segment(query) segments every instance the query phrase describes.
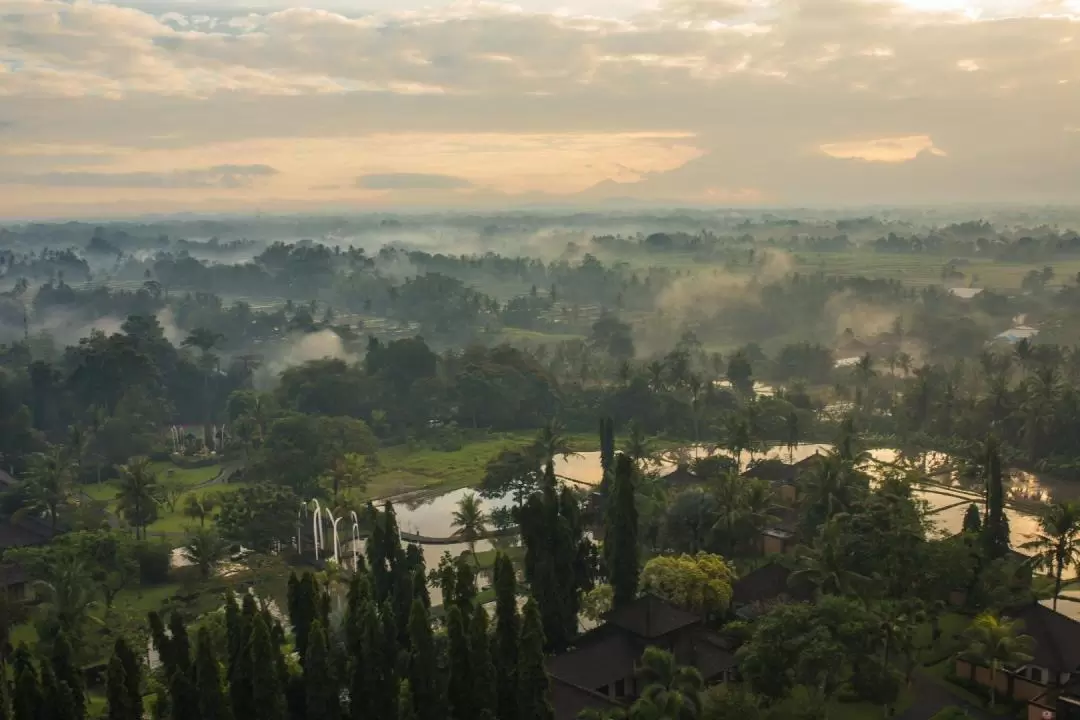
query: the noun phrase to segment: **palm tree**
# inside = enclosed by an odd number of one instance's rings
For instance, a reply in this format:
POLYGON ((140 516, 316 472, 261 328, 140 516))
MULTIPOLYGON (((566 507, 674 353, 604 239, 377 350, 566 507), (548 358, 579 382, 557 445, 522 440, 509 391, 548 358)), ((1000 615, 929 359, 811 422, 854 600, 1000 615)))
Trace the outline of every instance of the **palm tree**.
POLYGON ((785 422, 786 445, 789 452, 789 461, 794 462, 794 450, 799 446, 801 437, 799 415, 794 409, 787 416, 785 422))
POLYGON ((665 388, 664 378, 666 369, 664 363, 659 360, 655 360, 646 365, 646 370, 649 376, 649 384, 651 389, 656 393, 662 392, 665 388))
POLYGON ((913 364, 913 359, 911 355, 905 352, 901 351, 897 357, 898 364, 903 371, 905 377, 909 377, 913 364))
POLYGON ((741 469, 741 453, 751 446, 751 429, 745 417, 736 413, 730 413, 724 419, 723 426, 719 429, 721 437, 718 443, 718 449, 727 449, 735 461, 737 471, 741 469))
POLYGON ((836 517, 823 526, 817 539, 812 547, 800 546, 795 551, 800 568, 791 573, 789 581, 794 584, 806 582, 814 586, 819 594, 857 594, 866 589, 869 579, 862 575, 846 568, 846 552, 840 537, 840 528, 836 517))
POLYGON ((535 442, 535 447, 540 456, 543 465, 553 462, 556 456, 560 456, 565 459, 574 453, 571 448, 563 427, 559 421, 552 418, 541 429, 535 442))
POLYGON ((656 647, 648 647, 642 656, 637 674, 645 688, 640 697, 631 708, 630 717, 634 720, 696 720, 702 713, 702 694, 704 683, 700 674, 696 668, 677 665, 673 655, 656 647))
POLYGON ((474 562, 478 563, 475 550, 475 543, 486 533, 488 518, 482 509, 482 504, 475 493, 467 493, 459 501, 457 507, 452 516, 452 527, 456 528, 459 535, 468 543, 470 552, 474 558, 474 562))
POLYGON ((961 654, 962 658, 990 669, 989 695, 990 706, 994 708, 996 677, 999 670, 1029 662, 1034 648, 1034 641, 1030 636, 1019 634, 1021 627, 1020 621, 1009 621, 987 612, 977 616, 965 633, 969 645, 961 654))
POLYGON ((200 364, 204 374, 203 403, 203 415, 205 424, 210 425, 210 373, 214 369, 215 359, 210 352, 224 337, 223 335, 203 327, 194 329, 181 344, 186 347, 197 347, 201 353, 201 360, 200 364))
POLYGON ((48 608, 48 617, 51 625, 68 636, 77 646, 81 639, 83 626, 94 617, 89 612, 97 604, 94 596, 95 584, 83 560, 74 555, 65 553, 60 555, 49 569, 48 580, 39 581, 35 584, 45 591, 48 608))
POLYGON ((136 529, 136 537, 145 539, 146 527, 155 518, 157 505, 157 476, 150 468, 150 461, 147 457, 138 456, 130 459, 128 463, 117 467, 120 475, 120 490, 117 495, 119 513, 136 529))
POLYGON ((631 420, 628 426, 628 438, 623 447, 623 451, 634 463, 639 468, 646 462, 652 459, 652 452, 649 441, 639 423, 635 420, 631 420))
POLYGON ((1053 601, 1053 607, 1055 611, 1063 582, 1063 574, 1066 568, 1080 566, 1080 505, 1076 502, 1063 502, 1047 506, 1039 520, 1041 532, 1032 540, 1022 545, 1024 549, 1034 550, 1033 562, 1036 567, 1049 571, 1054 576, 1055 586, 1053 601))
POLYGON ((182 549, 182 554, 184 558, 198 569, 201 576, 204 580, 209 578, 218 564, 222 562, 228 555, 228 545, 215 531, 204 528, 200 528, 191 534, 182 549))
POLYGON ((216 498, 211 493, 206 493, 201 496, 191 493, 186 496, 183 514, 188 517, 194 519, 198 519, 201 527, 205 527, 205 521, 212 513, 217 504, 216 498))
POLYGON ((27 508, 45 514, 49 518, 52 531, 56 533, 60 509, 68 503, 71 493, 70 487, 74 468, 61 448, 54 448, 44 453, 35 453, 31 460, 29 472, 25 484, 28 500, 27 508))

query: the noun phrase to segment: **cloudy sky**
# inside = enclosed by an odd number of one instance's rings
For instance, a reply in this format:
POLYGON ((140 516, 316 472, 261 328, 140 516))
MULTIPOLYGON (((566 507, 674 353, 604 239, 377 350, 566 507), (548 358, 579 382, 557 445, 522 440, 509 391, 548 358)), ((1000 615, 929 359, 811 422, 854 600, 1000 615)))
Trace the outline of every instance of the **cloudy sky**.
POLYGON ((0 217, 73 216, 154 212, 285 211, 327 208, 504 207, 537 203, 594 204, 621 198, 690 205, 834 205, 982 202, 1080 203, 1080 0, 465 0, 163 0, 0 0, 0 217))

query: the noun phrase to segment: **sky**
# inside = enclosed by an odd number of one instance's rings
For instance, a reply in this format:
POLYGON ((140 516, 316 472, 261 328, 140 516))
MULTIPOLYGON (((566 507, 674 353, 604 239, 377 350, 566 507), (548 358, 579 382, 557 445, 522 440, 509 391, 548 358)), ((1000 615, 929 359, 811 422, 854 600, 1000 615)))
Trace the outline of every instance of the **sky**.
POLYGON ((911 205, 962 203, 1080 204, 1080 0, 376 0, 6 0, 0 0, 0 218, 89 217, 150 213, 287 212, 429 208, 493 209, 540 205, 606 206, 633 202, 707 207, 911 205))

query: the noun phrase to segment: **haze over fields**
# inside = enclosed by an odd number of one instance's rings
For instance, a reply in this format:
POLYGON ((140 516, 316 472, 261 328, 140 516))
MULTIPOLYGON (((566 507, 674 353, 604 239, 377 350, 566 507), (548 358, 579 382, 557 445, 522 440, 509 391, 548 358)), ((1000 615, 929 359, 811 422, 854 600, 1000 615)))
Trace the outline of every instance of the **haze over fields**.
POLYGON ((1080 192, 1080 0, 611 0, 433 3, 420 0, 314 1, 309 8, 278 0, 79 2, 0 0, 0 217, 99 216, 181 211, 223 212, 406 208, 489 208, 535 204, 594 205, 616 200, 685 205, 732 206, 1074 202, 1080 192))

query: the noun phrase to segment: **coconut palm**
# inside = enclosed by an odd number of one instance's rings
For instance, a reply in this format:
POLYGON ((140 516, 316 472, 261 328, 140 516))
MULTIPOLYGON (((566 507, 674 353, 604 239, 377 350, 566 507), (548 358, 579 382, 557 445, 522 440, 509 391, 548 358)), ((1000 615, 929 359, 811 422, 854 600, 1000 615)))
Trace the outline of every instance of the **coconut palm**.
POLYGON ((813 547, 799 546, 795 552, 799 567, 790 576, 791 584, 808 583, 815 587, 819 594, 858 594, 867 588, 869 581, 866 577, 847 568, 845 549, 841 540, 841 531, 836 517, 825 523, 813 547))
POLYGON ((801 438, 801 433, 800 420, 797 411, 793 410, 788 413, 785 422, 785 443, 789 453, 789 461, 794 462, 794 451, 798 448, 801 438))
POLYGON ((623 451, 634 463, 639 469, 653 457, 649 441, 639 423, 635 420, 631 420, 628 426, 628 437, 623 447, 623 451))
POLYGON ((540 456, 543 465, 553 462, 556 455, 565 458, 575 454, 571 448, 563 427, 559 421, 553 418, 546 423, 540 431, 534 444, 536 449, 540 456))
POLYGON ((741 454, 751 446, 751 428, 743 414, 731 413, 724 418, 723 426, 718 429, 721 438, 717 445, 718 449, 726 449, 735 461, 737 470, 741 470, 741 454))
POLYGON ((201 576, 204 580, 209 578, 215 569, 228 555, 228 545, 213 529, 199 528, 188 537, 186 544, 182 547, 181 552, 184 558, 198 569, 201 576))
POLYGON ((1030 636, 1020 634, 1021 626, 1020 621, 1010 621, 988 613, 984 613, 975 618, 965 634, 968 644, 967 648, 961 653, 961 658, 988 668, 990 672, 989 693, 990 706, 993 707, 996 699, 995 695, 996 677, 1000 670, 1021 665, 1031 660, 1035 642, 1030 636))
POLYGON ((157 476, 150 468, 150 461, 147 457, 138 456, 130 459, 128 463, 117 466, 120 476, 120 490, 117 495, 118 511, 136 531, 136 538, 145 538, 146 526, 155 519, 157 508, 157 476))
POLYGON ((1041 532, 1030 541, 1022 545, 1023 549, 1033 550, 1033 565, 1051 573, 1055 582, 1053 601, 1053 607, 1055 611, 1063 582, 1063 573, 1067 568, 1080 566, 1080 504, 1073 502, 1063 502, 1047 506, 1039 520, 1041 532))
POLYGON ((44 592, 47 609, 48 625, 60 632, 64 633, 77 644, 82 637, 83 627, 94 618, 89 612, 96 606, 95 592, 96 586, 83 560, 72 554, 61 554, 49 568, 48 579, 35 583, 44 592))
POLYGON ((639 679, 645 686, 640 697, 631 708, 630 717, 634 720, 696 720, 702 713, 702 693, 704 685, 701 675, 694 667, 678 666, 672 654, 655 647, 649 647, 644 652, 637 673, 639 679))
POLYGON ((44 453, 37 453, 32 457, 25 485, 28 500, 27 508, 41 513, 48 517, 52 530, 56 531, 60 510, 70 500, 73 467, 62 449, 56 448, 44 453))
POLYGON ((487 531, 488 516, 482 511, 482 504, 475 493, 467 493, 459 501, 457 507, 452 516, 452 527, 457 528, 457 533, 468 543, 470 552, 476 562, 475 544, 487 531))
POLYGON ((212 513, 217 504, 215 496, 209 493, 198 495, 191 493, 186 496, 183 514, 188 517, 199 521, 201 527, 205 525, 205 521, 212 513))

